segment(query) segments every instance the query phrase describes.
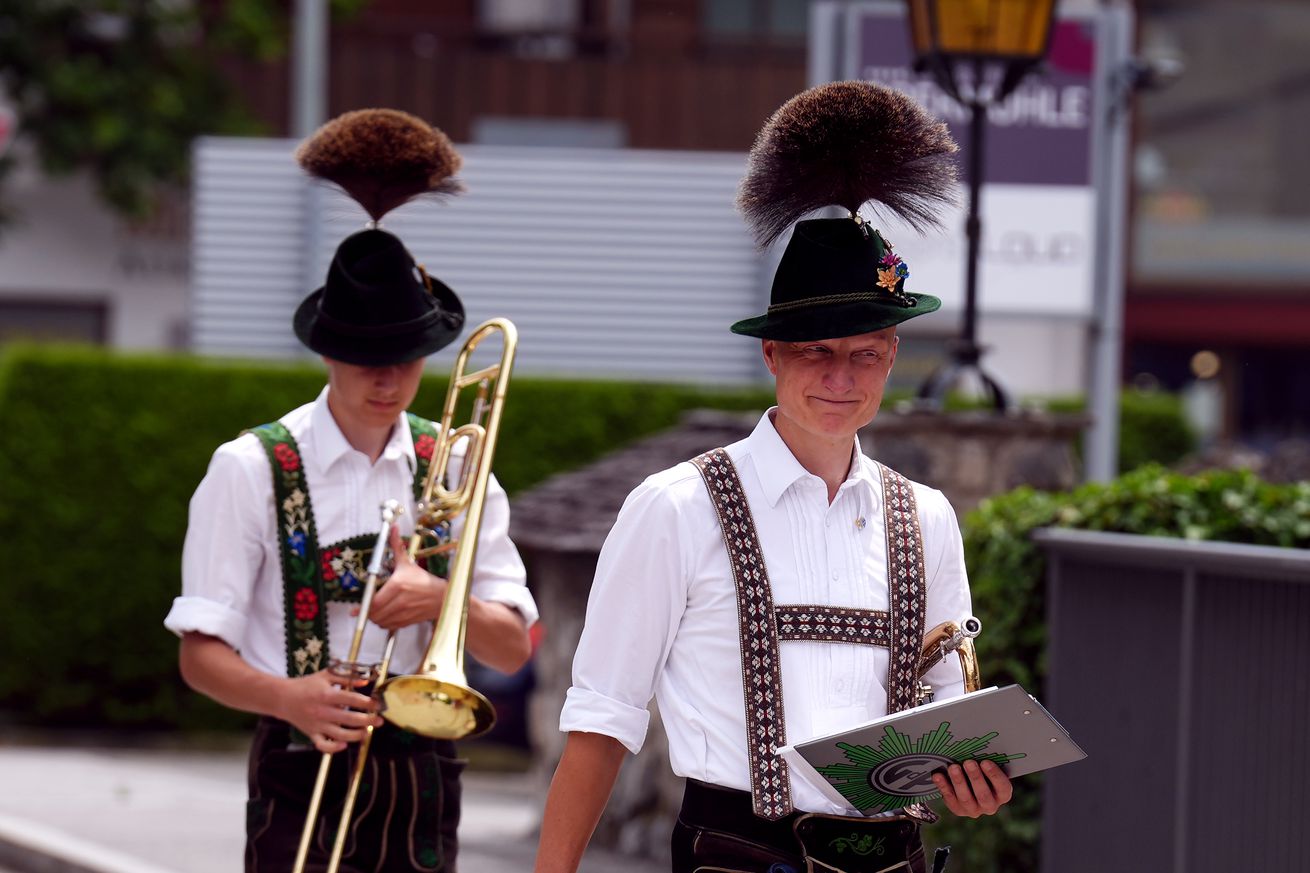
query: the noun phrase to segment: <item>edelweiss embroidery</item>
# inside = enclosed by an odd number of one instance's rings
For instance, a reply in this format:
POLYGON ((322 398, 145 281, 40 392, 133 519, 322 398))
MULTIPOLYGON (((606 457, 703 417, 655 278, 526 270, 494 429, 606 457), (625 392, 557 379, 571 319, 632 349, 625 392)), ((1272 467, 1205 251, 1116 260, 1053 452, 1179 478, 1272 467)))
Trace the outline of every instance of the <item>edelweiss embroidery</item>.
MULTIPOLYGON (((272 474, 283 577, 286 644, 288 676, 296 677, 315 672, 326 666, 329 649, 326 603, 332 602, 359 602, 376 531, 362 534, 320 549, 310 495, 297 442, 282 422, 275 422, 252 429, 268 453, 272 474)), ((408 420, 417 458, 413 487, 416 501, 421 493, 435 445, 436 428, 432 422, 410 414, 408 420)), ((430 571, 444 576, 446 565, 444 558, 428 564, 430 571)))

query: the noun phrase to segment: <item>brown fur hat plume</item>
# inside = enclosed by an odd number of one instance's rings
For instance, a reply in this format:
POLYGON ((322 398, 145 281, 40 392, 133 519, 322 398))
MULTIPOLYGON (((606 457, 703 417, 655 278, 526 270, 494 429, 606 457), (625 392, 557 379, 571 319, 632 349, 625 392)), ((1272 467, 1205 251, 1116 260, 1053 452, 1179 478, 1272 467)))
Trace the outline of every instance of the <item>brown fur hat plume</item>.
POLYGON ((802 216, 821 207, 840 206, 854 212, 871 200, 920 229, 938 225, 937 209, 954 201, 956 174, 954 155, 958 149, 946 126, 901 92, 868 82, 850 81, 831 83, 810 89, 789 100, 769 119, 753 146, 737 202, 761 247, 766 247, 802 216))
POLYGON ((310 174, 336 184, 360 204, 374 221, 411 199, 424 194, 456 194, 463 188, 450 177, 460 169, 461 159, 444 133, 411 114, 389 109, 364 109, 345 113, 330 121, 302 143, 296 153, 297 162, 310 174))

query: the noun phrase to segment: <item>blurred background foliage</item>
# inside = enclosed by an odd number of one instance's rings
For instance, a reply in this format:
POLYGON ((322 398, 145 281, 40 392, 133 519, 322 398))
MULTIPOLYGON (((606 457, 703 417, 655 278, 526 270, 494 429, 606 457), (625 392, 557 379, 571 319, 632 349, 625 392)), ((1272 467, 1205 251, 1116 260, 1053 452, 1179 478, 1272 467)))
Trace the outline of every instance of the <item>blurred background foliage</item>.
MULTIPOLYGON (((1165 391, 1128 388, 1121 393, 1120 406, 1121 424, 1118 449, 1118 471, 1131 471, 1149 463, 1173 464, 1198 449, 1198 437, 1186 416, 1181 397, 1165 391)), ((1086 411, 1084 398, 1061 398, 1047 402, 1046 407, 1052 413, 1082 413, 1086 411)), ((1076 448, 1081 458, 1082 442, 1081 438, 1076 448)))
MULTIPOLYGON (((289 46, 289 4, 268 0, 184 3, 136 2, 129 0, 0 0, 0 89, 16 113, 19 127, 46 173, 63 176, 83 169, 92 175, 102 199, 120 212, 137 218, 149 214, 157 185, 185 183, 193 139, 204 134, 253 134, 262 132, 224 76, 224 59, 239 57, 270 59, 283 55, 289 46)), ((348 16, 367 0, 333 0, 333 12, 348 16)), ((15 161, 0 161, 0 186, 15 161)))

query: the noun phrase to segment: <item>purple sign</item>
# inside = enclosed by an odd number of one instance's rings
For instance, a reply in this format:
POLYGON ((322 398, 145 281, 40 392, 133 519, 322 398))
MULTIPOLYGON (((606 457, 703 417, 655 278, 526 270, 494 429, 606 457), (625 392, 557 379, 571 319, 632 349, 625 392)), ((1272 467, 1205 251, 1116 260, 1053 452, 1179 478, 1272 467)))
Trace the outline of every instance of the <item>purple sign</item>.
MULTIPOLYGON (((988 183, 1047 185, 1089 185, 1091 181, 1090 155, 1093 121, 1093 78, 1095 58, 1095 24, 1091 20, 1071 19, 1055 23, 1045 71, 1033 72, 1003 104, 990 110, 985 147, 985 178, 988 183)), ((962 173, 968 168, 968 111, 937 86, 930 76, 912 72, 913 55, 907 20, 903 15, 867 13, 860 17, 855 55, 857 77, 906 92, 948 124, 961 147, 960 164, 962 173)))

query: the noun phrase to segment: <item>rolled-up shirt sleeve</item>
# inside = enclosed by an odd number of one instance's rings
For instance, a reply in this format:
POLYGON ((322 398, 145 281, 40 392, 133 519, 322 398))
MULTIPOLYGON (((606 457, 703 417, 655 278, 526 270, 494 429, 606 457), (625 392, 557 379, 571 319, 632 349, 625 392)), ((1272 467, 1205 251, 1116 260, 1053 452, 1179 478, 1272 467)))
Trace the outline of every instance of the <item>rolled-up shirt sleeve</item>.
POLYGON ((601 551, 589 597, 585 624, 574 658, 572 680, 561 715, 560 730, 599 733, 615 738, 634 754, 642 748, 650 720, 647 708, 676 636, 686 605, 689 574, 685 549, 680 548, 685 520, 666 489, 648 480, 629 495, 601 551))
POLYGON ((252 592, 263 561, 264 543, 273 539, 271 481, 264 490, 258 487, 242 457, 239 441, 221 446, 213 456, 207 472, 191 499, 182 562, 182 595, 176 598, 163 624, 178 636, 190 631, 216 636, 238 651, 244 642, 252 592))
MULTIPOLYGON (((940 491, 926 489, 917 497, 921 504, 920 516, 924 542, 927 579, 925 633, 945 621, 959 622, 972 614, 972 608, 962 538, 954 510, 940 491)), ((959 656, 950 654, 925 674, 924 681, 934 688, 936 699, 942 700, 964 694, 964 679, 959 656)))
POLYGON ((519 552, 509 537, 510 509, 506 492, 493 475, 489 481, 478 540, 478 548, 470 593, 482 601, 501 603, 518 610, 528 628, 538 620, 538 609, 534 599, 526 585, 526 571, 519 552))

